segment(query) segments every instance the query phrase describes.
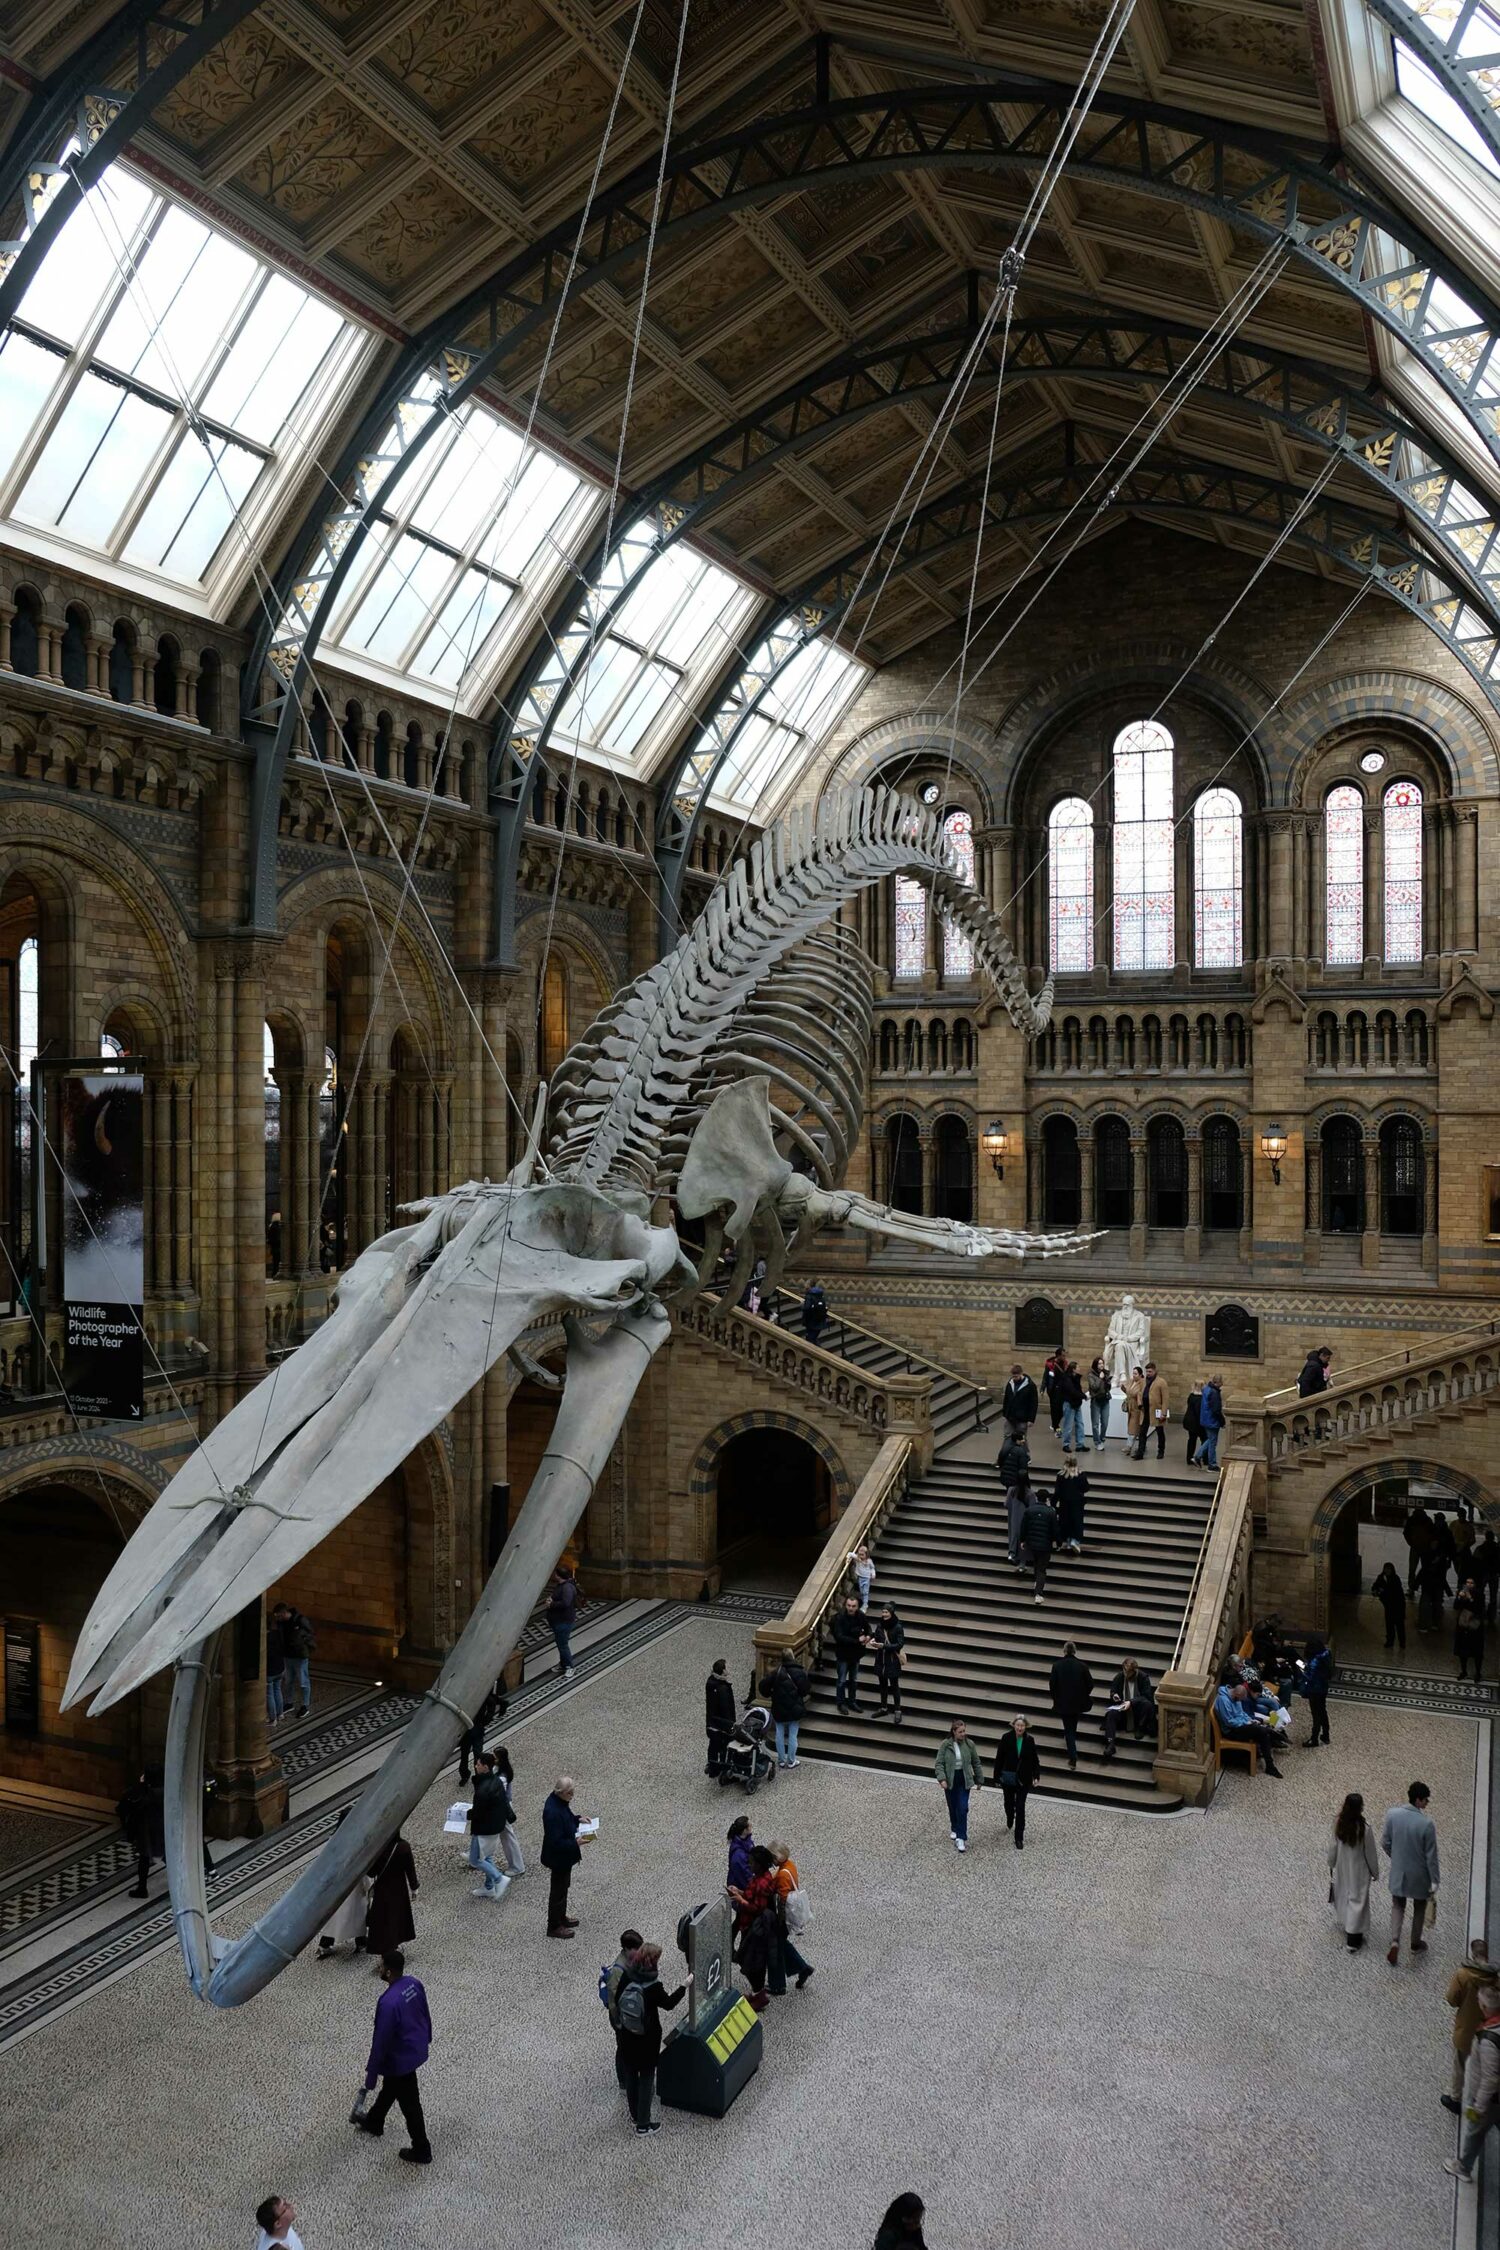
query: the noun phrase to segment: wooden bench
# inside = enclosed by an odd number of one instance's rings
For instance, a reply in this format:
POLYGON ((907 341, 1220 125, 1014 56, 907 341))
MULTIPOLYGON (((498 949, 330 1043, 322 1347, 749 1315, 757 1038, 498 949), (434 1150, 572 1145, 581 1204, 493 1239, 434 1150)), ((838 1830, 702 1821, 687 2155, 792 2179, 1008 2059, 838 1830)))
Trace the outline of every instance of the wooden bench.
MULTIPOLYGON (((1246 1755, 1249 1762, 1249 1772, 1253 1776, 1258 1774, 1260 1763, 1259 1747, 1254 1741, 1237 1739, 1224 1733, 1219 1724, 1216 1713, 1211 1712, 1212 1729, 1216 1771, 1221 1770, 1224 1756, 1228 1754, 1246 1755)), ((1236 1652, 1241 1661, 1248 1661, 1252 1653, 1253 1633, 1247 1631, 1236 1652)))

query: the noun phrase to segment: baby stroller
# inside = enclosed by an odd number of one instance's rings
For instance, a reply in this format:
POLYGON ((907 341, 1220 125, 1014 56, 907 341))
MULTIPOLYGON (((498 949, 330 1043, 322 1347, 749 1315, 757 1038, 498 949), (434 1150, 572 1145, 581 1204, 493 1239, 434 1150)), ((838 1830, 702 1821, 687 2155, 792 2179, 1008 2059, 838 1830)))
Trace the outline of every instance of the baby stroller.
POLYGON ((765 1740, 771 1725, 771 1712, 765 1705, 750 1705, 742 1714, 727 1740, 723 1763, 718 1777, 721 1787, 736 1781, 753 1795, 763 1779, 775 1780, 777 1768, 775 1757, 765 1740))

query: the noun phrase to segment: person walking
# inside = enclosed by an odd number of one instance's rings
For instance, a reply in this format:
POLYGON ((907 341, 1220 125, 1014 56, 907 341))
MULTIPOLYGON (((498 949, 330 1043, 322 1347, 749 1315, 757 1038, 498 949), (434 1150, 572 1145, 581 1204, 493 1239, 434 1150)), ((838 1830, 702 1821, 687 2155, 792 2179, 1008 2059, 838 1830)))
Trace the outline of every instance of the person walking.
POLYGON ((304 2250, 302 2239, 296 2229, 296 2210, 288 2198, 273 2194, 264 2199, 254 2212, 258 2231, 255 2250, 304 2250))
POLYGON ((967 1846, 969 1799, 982 1787, 982 1774, 976 1746, 969 1738, 965 1721, 954 1719, 934 1758, 934 1773, 945 1793, 950 1819, 950 1837, 961 1854, 967 1846))
POLYGON ((1006 1508, 1008 1554, 1011 1565, 1019 1569, 1020 1524, 1029 1497, 1031 1458, 1029 1446, 1019 1431, 1011 1430, 998 1453, 997 1464, 1006 1508))
POLYGON ((1479 1994, 1496 1980, 1496 1970, 1489 1960, 1487 1943, 1482 1939, 1472 1939, 1463 1962, 1450 1979, 1445 1997, 1447 2005, 1455 2011, 1452 2038, 1453 2056, 1449 2091, 1439 2097, 1443 2107, 1455 2114, 1461 2114, 1468 2065, 1475 2040, 1483 2020, 1479 1994))
POLYGON ((482 1750, 475 1762, 475 1795, 468 1815, 470 1828, 469 1863, 484 1878, 472 1894, 494 1899, 505 1897, 511 1878, 496 1861, 505 1829, 514 1823, 514 1814, 504 1779, 499 1774, 494 1756, 482 1750))
POLYGON ((1308 1353, 1298 1377, 1297 1390, 1299 1398, 1316 1396, 1329 1387, 1330 1378, 1329 1370, 1333 1354, 1330 1347, 1315 1347, 1308 1353))
POLYGON ((1113 1388, 1110 1370, 1102 1357, 1096 1357, 1091 1363, 1086 1382, 1086 1387, 1091 1426, 1092 1443, 1095 1451, 1102 1451, 1106 1443, 1113 1388))
POLYGON ((354 2120, 360 2130, 371 2137, 381 2137, 390 2107, 399 2105, 410 2136, 410 2146, 398 2152, 402 2162, 427 2164, 433 2159, 422 2106, 418 2074, 429 2058, 432 2027, 425 1989, 418 1979, 406 1975, 404 1956, 398 1949, 383 1953, 377 1972, 385 1988, 376 2006, 373 2040, 366 2069, 365 2090, 368 2095, 380 2087, 373 2104, 354 2120))
POLYGON ((1418 1568, 1419 1593, 1418 1608, 1418 1633, 1432 1633, 1440 1628, 1442 1608, 1448 1591, 1449 1564, 1443 1545, 1434 1535, 1423 1549, 1418 1568))
POLYGON ((1222 1390, 1217 1378, 1211 1375, 1204 1380, 1201 1390, 1199 1416, 1201 1435, 1196 1453, 1188 1457, 1217 1472, 1217 1446, 1225 1420, 1222 1390))
POLYGON ((1186 1461, 1190 1466, 1194 1463, 1202 1434, 1201 1409, 1203 1387, 1201 1377, 1190 1390, 1184 1407, 1183 1428, 1186 1444, 1186 1461))
POLYGON ((727 1661, 721 1657, 714 1661, 705 1684, 705 1725, 707 1741, 707 1757, 705 1772, 709 1777, 717 1777, 723 1767, 725 1748, 737 1718, 735 1690, 727 1674, 727 1661))
POLYGON ((1317 1747, 1330 1743, 1327 1709, 1327 1699, 1333 1671, 1333 1656, 1327 1644, 1320 1636, 1312 1636, 1306 1644, 1300 1683, 1302 1692, 1308 1702, 1311 1724, 1309 1737, 1303 1747, 1317 1747))
POLYGON ((1061 1469, 1055 1480, 1052 1498, 1057 1513, 1060 1551, 1076 1555, 1083 1551, 1085 1505, 1089 1484, 1089 1476, 1080 1469, 1074 1455, 1069 1451, 1064 1457, 1061 1469))
POLYGON ((1060 1401, 1059 1435, 1065 1452, 1076 1454, 1086 1449, 1083 1428, 1084 1388, 1080 1370, 1063 1354, 1059 1354, 1055 1374, 1056 1394, 1060 1401))
POLYGON ((870 1645, 867 1626, 856 1595, 850 1594, 844 1600, 832 1619, 832 1633, 837 1667, 836 1704, 840 1712, 859 1712, 857 1693, 859 1665, 866 1648, 870 1645))
POLYGON ((144 1768, 116 1805, 117 1817, 136 1861, 136 1882, 127 1895, 140 1899, 147 1898, 149 1873, 153 1860, 165 1859, 163 1771, 159 1766, 144 1768))
POLYGON ((894 2198, 888 2207, 878 2230, 872 2250, 926 2250, 923 2228, 925 2206, 920 2196, 913 2191, 905 2191, 894 2198))
POLYGON ((994 1765, 994 1780, 1001 1790, 1007 1829, 1012 1831, 1015 1850, 1024 1849, 1027 1798, 1039 1779, 1040 1763, 1038 1747, 1024 1715, 1016 1714, 1010 1727, 1000 1737, 994 1765))
POLYGON ((1009 1379, 1002 1394, 1001 1415, 1010 1432, 1025 1435, 1038 1416, 1038 1392, 1036 1383, 1017 1362, 1012 1365, 1009 1379))
POLYGON ((1468 2097, 1463 2111, 1464 2125, 1458 2157, 1446 2160, 1444 2170, 1465 2185, 1474 2185, 1473 2169, 1487 2132, 1500 2122, 1500 1987, 1492 1983, 1483 1987, 1478 1997, 1482 2018, 1473 2049, 1468 2097))
POLYGON ((273 1727, 281 1722, 285 1709, 284 1693, 286 1662, 285 1635, 277 1612, 273 1610, 267 1617, 265 1631, 266 1692, 268 1724, 273 1727))
POLYGON ((873 1633, 875 1679, 880 1691, 875 1716, 881 1716, 892 1706, 893 1725, 903 1724, 902 1697, 902 1671, 905 1665, 905 1628, 893 1605, 887 1603, 875 1623, 873 1633))
POLYGON ((1145 1394, 1145 1370, 1137 1366, 1125 1388, 1125 1398, 1127 1425, 1127 1456, 1132 1455, 1139 1441, 1143 1446, 1146 1421, 1145 1394))
POLYGON ((1111 1679, 1108 1702, 1103 1719, 1106 1762, 1115 1758, 1118 1732, 1122 1726, 1128 1726, 1134 1739, 1139 1741, 1156 1731, 1156 1710, 1153 1677, 1133 1657, 1125 1659, 1111 1679))
POLYGON ((859 1607, 862 1613, 868 1613, 870 1605, 870 1595, 877 1573, 868 1546, 862 1542, 847 1558, 856 1589, 859 1607))
POLYGON ((508 1698, 502 1676, 496 1680, 479 1705, 471 1726, 461 1735, 459 1745, 459 1786, 468 1785, 473 1760, 485 1746, 485 1737, 490 1726, 504 1717, 508 1709, 508 1698))
POLYGON ((558 1675, 564 1680, 572 1678, 575 1672, 571 1652, 571 1637, 577 1620, 578 1588, 575 1574, 568 1565, 559 1564, 554 1574, 546 1613, 546 1620, 552 1632, 558 1656, 558 1675))
POLYGON ((499 1838, 508 1873, 513 1876, 526 1874, 526 1864, 519 1836, 519 1826, 514 1802, 515 1784, 514 1767, 505 1744, 496 1744, 492 1753, 496 1772, 504 1783, 509 1807, 509 1816, 499 1838))
POLYGON ((1068 1767, 1076 1771, 1078 1752, 1077 1730, 1079 1721, 1091 1708, 1094 1683, 1090 1669, 1077 1655, 1076 1644, 1070 1640, 1064 1643, 1063 1655, 1051 1666, 1049 1688, 1053 1709, 1061 1722, 1068 1767))
POLYGON ((1418 1507, 1408 1511, 1402 1527, 1402 1536, 1408 1550, 1407 1591, 1409 1596, 1415 1596, 1418 1588, 1421 1562, 1434 1537, 1432 1520, 1424 1508, 1418 1507))
POLYGON ((543 1806, 543 1841, 539 1859, 550 1874, 546 1932, 549 1938, 571 1939, 580 1924, 568 1915, 569 1891, 573 1869, 582 1857, 579 1839, 581 1816, 573 1810, 575 1784, 571 1776, 560 1776, 543 1806))
POLYGON ((1470 1560, 1471 1574, 1482 1597, 1483 1611, 1486 1621, 1493 1622, 1496 1616, 1497 1590, 1500 1586, 1500 1545, 1487 1525, 1474 1545, 1470 1560))
POLYGON ((736 1959, 749 1988, 750 2004, 759 2012, 769 2005, 769 1981, 778 1933, 778 1896, 775 1865, 769 1848, 754 1844, 749 1853, 749 1875, 744 1885, 731 1887, 728 1895, 735 1907, 739 1943, 736 1959))
POLYGON ((1385 1649, 1398 1645, 1403 1652, 1406 1647, 1407 1592, 1393 1563, 1387 1561, 1375 1578, 1371 1591, 1382 1607, 1385 1624, 1385 1649))
POLYGON ((306 1616, 289 1603, 278 1604, 276 1613, 281 1627, 285 1662, 284 1677, 284 1700, 292 1706, 288 1716, 307 1717, 311 1709, 310 1658, 316 1646, 312 1624, 306 1616))
POLYGON ((731 1824, 726 1834, 728 1849, 728 1861, 726 1888, 730 1893, 743 1890, 748 1884, 751 1874, 751 1854, 755 1847, 748 1815, 740 1815, 731 1824))
POLYGON ((366 1939, 367 1949, 378 1957, 398 1951, 416 1937, 411 1900, 420 1887, 411 1848, 400 1832, 387 1844, 370 1868, 371 1889, 367 1907, 366 1939))
POLYGON ((1154 1362, 1148 1362, 1144 1370, 1141 1400, 1141 1419, 1135 1454, 1137 1460, 1144 1459, 1148 1437, 1155 1434, 1157 1461, 1164 1459, 1167 1423, 1171 1420, 1167 1387, 1154 1362))
POLYGON ((652 2117, 656 2071, 663 2038, 661 2012, 677 2007, 688 1990, 685 1983, 669 1993, 660 1980, 661 1945, 647 1941, 633 1955, 619 1989, 618 2002, 621 2047, 625 2072, 625 2089, 639 2136, 660 2130, 660 2122, 652 2117))
MULTIPOLYGON (((337 1906, 320 1936, 317 1959, 332 1959, 340 1943, 347 1943, 356 1951, 364 1950, 371 1880, 367 1870, 359 1876, 351 1889, 337 1906)), ((336 1826, 341 1826, 349 1814, 346 1806, 337 1816, 336 1826)))
POLYGON ((630 2098, 626 2067, 624 2041, 618 2006, 620 1990, 629 1971, 631 1961, 645 1942, 641 1934, 631 1927, 620 1934, 618 1953, 614 1962, 601 1971, 599 1990, 615 2037, 615 2075, 620 2091, 630 2098))
POLYGON ((769 1847, 777 1896, 777 1923, 769 1975, 769 1990, 773 1997, 786 1995, 788 1972, 794 1976, 797 1990, 802 1990, 815 1972, 800 1951, 795 1940, 806 1928, 807 1910, 798 1869, 787 1844, 773 1840, 769 1847))
POLYGON ((1043 1493, 1036 1493, 1026 1504, 1020 1523, 1020 1551, 1029 1558, 1033 1579, 1034 1601, 1042 1604, 1050 1561, 1057 1537, 1058 1519, 1054 1509, 1043 1493))
POLYGON ((776 1672, 771 1676, 770 1700, 775 1736, 777 1761, 780 1768, 789 1769, 796 1766, 799 1726, 805 1713, 810 1684, 806 1670, 783 1651, 776 1672))
POLYGON ((1358 1792, 1345 1796, 1335 1821, 1328 1852, 1329 1896, 1350 1951, 1361 1950, 1369 1933, 1371 1884, 1380 1876, 1379 1858, 1372 1832, 1364 1814, 1364 1799, 1358 1792))
POLYGON ((1401 1933, 1408 1901, 1412 1907, 1411 1951, 1415 1954, 1428 1950, 1421 1935, 1430 1903, 1439 1885, 1439 1860, 1436 1828, 1428 1810, 1431 1792, 1424 1782, 1410 1784, 1407 1804, 1389 1809, 1385 1817, 1379 1844, 1389 1859, 1387 1878, 1391 1895, 1390 1938, 1387 1957, 1392 1966, 1397 1963, 1401 1933))
POLYGON ((1481 1679, 1485 1634, 1484 1602, 1471 1575, 1465 1578, 1454 1598, 1454 1648, 1458 1663, 1458 1679, 1466 1679, 1469 1664, 1473 1665, 1475 1683, 1481 1679))
POLYGON ((804 1295, 802 1302, 802 1318, 805 1337, 814 1346, 818 1345, 822 1334, 829 1320, 829 1309, 825 1292, 822 1284, 814 1280, 804 1295))

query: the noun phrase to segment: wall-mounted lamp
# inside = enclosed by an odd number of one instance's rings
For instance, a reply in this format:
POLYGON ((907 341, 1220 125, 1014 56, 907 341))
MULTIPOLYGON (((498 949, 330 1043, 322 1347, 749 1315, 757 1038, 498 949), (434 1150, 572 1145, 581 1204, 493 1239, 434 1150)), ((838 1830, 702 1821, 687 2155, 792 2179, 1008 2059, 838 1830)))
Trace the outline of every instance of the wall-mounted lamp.
POLYGON ((1008 1150, 1008 1137, 1002 1121, 997 1118, 988 1123, 981 1135, 981 1146, 990 1157, 997 1179, 1004 1180, 1004 1160, 1008 1150))
POLYGON ((1281 1182, 1281 1163, 1287 1151, 1287 1137, 1284 1129, 1279 1123, 1273 1122, 1268 1124, 1261 1136, 1261 1151, 1269 1162, 1273 1183, 1279 1186, 1281 1182))

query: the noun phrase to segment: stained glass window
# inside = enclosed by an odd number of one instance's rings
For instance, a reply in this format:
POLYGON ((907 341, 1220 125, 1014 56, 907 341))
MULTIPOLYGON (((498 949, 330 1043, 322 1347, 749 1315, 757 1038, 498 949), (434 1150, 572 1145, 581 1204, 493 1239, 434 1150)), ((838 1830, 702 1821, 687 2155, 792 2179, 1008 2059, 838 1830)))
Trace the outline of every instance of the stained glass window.
MULTIPOLYGON (((962 880, 971 889, 975 886, 976 865, 972 818, 968 810, 956 809, 949 813, 943 824, 943 833, 962 880)), ((943 926, 943 971, 945 978, 961 979, 973 977, 975 964, 973 945, 966 933, 945 919, 943 926)))
POLYGON ((1050 967, 1056 973, 1085 973, 1093 968, 1093 864, 1094 838, 1092 809, 1086 800, 1074 797, 1059 801, 1049 817, 1049 879, 1050 967))
POLYGON ((1156 721, 1134 722, 1119 733, 1114 746, 1114 967, 1122 972, 1170 968, 1174 959, 1173 740, 1167 729, 1156 721))
POLYGON ((1363 957, 1364 938, 1363 923, 1363 799, 1358 789, 1345 783, 1329 792, 1325 808, 1326 887, 1326 960, 1330 966, 1358 965, 1363 957))
POLYGON ((1423 803, 1421 789, 1411 780, 1398 780, 1388 785, 1383 798, 1384 846, 1384 957, 1387 963, 1419 962, 1422 956, 1423 803))
POLYGON ((898 876, 895 883, 894 974, 899 978, 921 978, 925 968, 928 896, 925 886, 916 877, 898 876))
POLYGON ((1203 792, 1194 808, 1195 959, 1199 969, 1238 968, 1242 960, 1242 820, 1240 800, 1232 790, 1216 787, 1203 792))

